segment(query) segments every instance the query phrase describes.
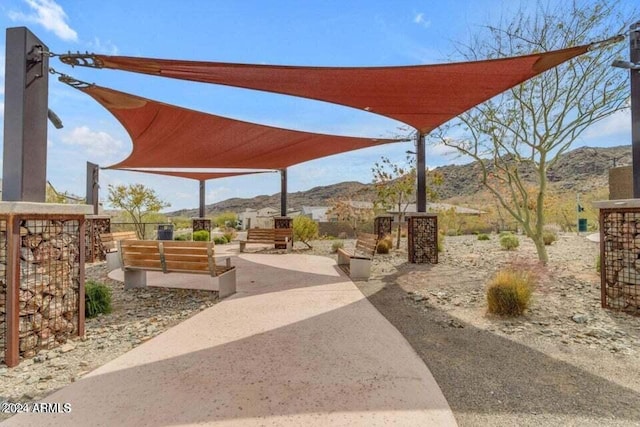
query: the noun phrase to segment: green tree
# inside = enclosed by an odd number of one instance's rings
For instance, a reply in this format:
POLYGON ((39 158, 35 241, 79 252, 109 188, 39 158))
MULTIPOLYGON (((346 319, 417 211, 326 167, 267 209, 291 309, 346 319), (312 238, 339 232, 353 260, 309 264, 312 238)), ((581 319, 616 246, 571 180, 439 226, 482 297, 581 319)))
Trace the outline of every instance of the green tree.
MULTIPOLYGON (((628 71, 618 70, 610 66, 613 59, 622 55, 624 44, 603 43, 587 53, 544 73, 461 115, 458 122, 443 127, 431 135, 433 142, 456 148, 461 153, 479 162, 482 168, 481 181, 496 198, 501 206, 513 217, 535 244, 539 260, 547 264, 548 258, 543 239, 543 231, 546 220, 544 208, 548 185, 547 172, 583 133, 591 125, 628 106, 628 71), (536 182, 532 187, 524 182, 525 171, 532 171, 536 182)), ((600 0, 590 3, 564 2, 553 7, 538 1, 533 12, 522 8, 514 17, 495 26, 486 26, 487 35, 472 40, 468 45, 459 47, 458 52, 467 60, 507 57, 552 50, 584 44, 626 31, 628 24, 619 16, 619 2, 600 0)))
POLYGON ((226 227, 235 228, 237 224, 238 219, 236 214, 232 212, 223 212, 215 217, 214 221, 218 227, 226 227))
POLYGON ((411 163, 404 166, 394 163, 388 158, 383 156, 380 161, 375 163, 372 169, 373 179, 377 197, 375 205, 388 209, 392 208, 397 210, 399 217, 397 228, 396 250, 400 247, 401 228, 408 205, 411 201, 416 187, 416 170, 411 163))
POLYGON ((162 209, 171 206, 170 204, 161 200, 153 189, 148 188, 141 184, 132 184, 128 185, 116 185, 118 186, 109 185, 109 193, 108 200, 111 206, 115 208, 124 210, 130 217, 135 226, 135 230, 139 239, 144 239, 144 220, 151 214, 156 213, 162 209))

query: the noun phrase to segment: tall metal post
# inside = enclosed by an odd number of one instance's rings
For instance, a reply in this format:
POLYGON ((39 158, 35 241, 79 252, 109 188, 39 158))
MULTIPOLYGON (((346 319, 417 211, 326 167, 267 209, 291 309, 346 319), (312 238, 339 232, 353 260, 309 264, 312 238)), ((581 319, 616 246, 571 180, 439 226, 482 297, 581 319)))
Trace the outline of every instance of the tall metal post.
POLYGON ((3 165, 3 187, 2 198, 6 201, 20 201, 45 202, 46 198, 47 117, 48 111, 48 47, 25 27, 6 29, 5 93, 4 98, 4 142, 3 165))
MULTIPOLYGON (((633 193, 635 199, 640 198, 640 70, 630 70, 631 100, 632 145, 633 159, 633 193)), ((630 61, 634 64, 640 64, 640 21, 630 26, 630 61)))
POLYGON ((199 183, 199 217, 201 218, 205 218, 205 201, 206 185, 206 181, 204 180, 200 180, 199 183))
POLYGON ((417 212, 426 212, 426 178, 425 141, 424 134, 418 130, 416 143, 417 171, 417 193, 416 197, 417 205, 417 212))
POLYGON ((287 169, 285 169, 287 168, 281 169, 281 216, 286 218, 287 214, 287 169))
POLYGON ((86 204, 93 205, 93 214, 98 216, 99 210, 99 165, 87 161, 86 184, 86 204))

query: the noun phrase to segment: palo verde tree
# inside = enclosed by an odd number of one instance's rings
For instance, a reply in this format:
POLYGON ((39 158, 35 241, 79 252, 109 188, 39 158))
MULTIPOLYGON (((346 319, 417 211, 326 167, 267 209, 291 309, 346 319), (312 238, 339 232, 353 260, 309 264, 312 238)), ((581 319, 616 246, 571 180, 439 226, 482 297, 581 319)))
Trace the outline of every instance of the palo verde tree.
POLYGON ((161 200, 153 189, 148 188, 141 184, 131 184, 129 185, 109 185, 108 189, 109 193, 108 200, 111 206, 115 208, 124 210, 130 217, 135 227, 136 233, 139 239, 144 239, 144 220, 148 215, 159 212, 161 209, 172 206, 170 204, 161 200))
MULTIPOLYGON (((617 39, 595 46, 589 52, 544 73, 461 115, 456 122, 441 128, 431 135, 431 141, 455 148, 481 165, 481 181, 496 198, 499 204, 513 217, 535 244, 539 260, 546 264, 548 257, 543 239, 543 230, 546 220, 544 207, 548 189, 547 172, 580 137, 589 126, 629 106, 628 72, 610 67, 612 60, 621 56, 626 46, 617 39), (535 178, 530 182, 524 179, 525 174, 535 178)), ((511 18, 485 28, 485 34, 474 39, 467 45, 458 47, 458 52, 466 60, 515 56, 586 44, 625 32, 629 25, 620 16, 618 1, 598 0, 591 2, 569 1, 553 6, 538 1, 532 9, 523 8, 511 18)))

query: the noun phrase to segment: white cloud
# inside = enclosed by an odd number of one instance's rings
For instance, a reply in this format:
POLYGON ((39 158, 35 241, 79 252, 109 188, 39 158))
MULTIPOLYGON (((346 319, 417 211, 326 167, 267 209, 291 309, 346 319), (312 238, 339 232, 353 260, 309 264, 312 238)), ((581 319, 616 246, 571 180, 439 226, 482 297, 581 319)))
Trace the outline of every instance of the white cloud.
POLYGON ((34 12, 27 14, 20 12, 9 12, 8 16, 13 21, 23 21, 35 23, 42 25, 46 29, 51 31, 60 38, 67 41, 78 41, 77 32, 70 27, 66 21, 67 16, 62 7, 52 0, 24 0, 27 4, 34 12))
POLYGON ((425 20, 424 13, 417 13, 413 20, 414 23, 419 25, 425 28, 429 28, 431 25, 431 21, 426 19, 425 20))
POLYGON ((586 139, 596 139, 606 137, 610 137, 614 135, 631 132, 631 114, 630 109, 628 109, 614 114, 590 126, 585 132, 583 138, 586 139))
POLYGON ((84 148, 87 154, 99 158, 108 158, 121 153, 123 145, 122 141, 118 140, 107 133, 102 131, 94 131, 85 126, 75 128, 60 138, 65 144, 84 148))
POLYGON ((93 41, 87 43, 88 47, 93 51, 97 53, 109 55, 118 55, 120 52, 118 47, 109 40, 105 41, 101 41, 98 37, 95 37, 93 41))

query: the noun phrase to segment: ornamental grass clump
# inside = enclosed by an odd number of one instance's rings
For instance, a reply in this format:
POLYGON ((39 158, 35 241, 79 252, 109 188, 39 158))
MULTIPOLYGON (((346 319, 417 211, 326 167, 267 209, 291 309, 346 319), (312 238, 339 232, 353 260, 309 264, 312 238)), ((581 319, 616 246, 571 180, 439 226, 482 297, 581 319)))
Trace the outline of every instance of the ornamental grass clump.
POLYGON ((340 249, 344 247, 344 242, 341 240, 336 240, 334 241, 333 242, 331 246, 332 252, 333 253, 337 253, 338 249, 340 249))
POLYGON ((488 309, 489 313, 505 316, 519 316, 528 308, 536 279, 533 273, 525 269, 506 269, 497 272, 493 279, 489 282, 486 295, 487 299, 488 309))
POLYGON ((193 232, 192 237, 193 235, 193 241, 209 241, 210 239, 210 235, 209 231, 205 230, 201 230, 193 232))
POLYGON ((379 254, 388 254, 393 246, 393 242, 392 237, 391 235, 386 235, 383 239, 379 240, 376 248, 376 252, 379 254))
POLYGON ((506 234, 500 237, 500 244, 504 250, 512 250, 516 249, 519 245, 519 240, 517 236, 513 234, 506 234))
POLYGON ((490 239, 489 235, 483 233, 479 233, 477 236, 477 240, 481 241, 485 241, 490 240, 490 239))
POLYGON ((106 314, 111 313, 112 309, 111 304, 111 289, 105 284, 89 280, 85 284, 85 314, 87 318, 95 317, 99 314, 106 314))
POLYGON ((213 240, 215 245, 227 244, 228 242, 227 238, 223 235, 224 236, 214 236, 213 240))
POLYGON ((544 231, 543 234, 543 241, 546 246, 550 246, 553 242, 557 241, 557 234, 552 231, 544 231))

